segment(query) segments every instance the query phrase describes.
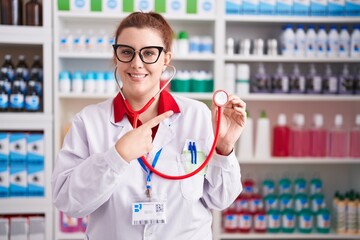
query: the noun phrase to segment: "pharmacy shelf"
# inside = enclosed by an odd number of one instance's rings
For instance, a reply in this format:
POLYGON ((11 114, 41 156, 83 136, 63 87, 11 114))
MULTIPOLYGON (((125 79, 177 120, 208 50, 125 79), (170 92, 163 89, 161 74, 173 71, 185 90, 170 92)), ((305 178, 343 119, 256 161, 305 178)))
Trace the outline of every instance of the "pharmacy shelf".
POLYGON ((44 213, 48 211, 52 211, 52 206, 51 199, 31 197, 27 197, 19 198, 11 197, 13 198, 0 199, 0 210, 1 214, 14 214, 25 213, 27 214, 32 213, 36 214, 37 213, 44 213))
POLYGON ((343 239, 341 240, 350 239, 359 239, 359 235, 337 234, 332 233, 328 234, 302 234, 298 233, 288 234, 278 233, 280 234, 270 234, 266 233, 262 234, 253 233, 249 234, 244 233, 238 234, 221 234, 219 238, 223 240, 227 239, 229 240, 234 239, 343 239))
POLYGON ((51 42, 51 30, 50 28, 42 27, 20 26, 10 26, 0 25, 0 37, 1 35, 0 42, 2 44, 28 44, 41 45, 47 42, 51 42))
POLYGON ((21 122, 26 123, 25 129, 29 129, 29 125, 27 124, 32 124, 33 122, 36 126, 38 122, 50 122, 54 119, 53 118, 51 114, 37 113, 1 113, 0 116, 0 124, 2 123, 6 124, 7 123, 21 122))
POLYGON ((241 165, 242 164, 299 164, 303 165, 308 164, 317 164, 321 165, 324 164, 326 165, 331 164, 335 165, 337 164, 341 165, 346 164, 359 164, 360 166, 360 158, 332 158, 328 157, 322 158, 318 158, 302 157, 297 158, 293 157, 275 158, 272 157, 268 159, 244 159, 238 158, 241 165))
POLYGON ((324 58, 302 57, 289 57, 280 55, 276 56, 266 56, 268 55, 258 56, 253 55, 245 56, 236 54, 234 55, 229 55, 225 56, 225 61, 232 62, 281 62, 308 63, 312 62, 317 63, 358 63, 360 60, 359 58, 324 58))
POLYGON ((342 17, 330 16, 321 17, 309 16, 264 16, 258 15, 254 16, 244 15, 225 15, 225 21, 232 22, 256 23, 348 23, 352 24, 360 22, 360 17, 348 17, 340 16, 342 17))
POLYGON ((280 94, 252 93, 254 94, 249 93, 251 94, 241 96, 242 99, 246 101, 287 101, 285 102, 292 101, 302 101, 307 102, 322 101, 326 102, 330 101, 343 102, 349 102, 360 101, 360 96, 358 95, 324 95, 302 94, 280 94))
POLYGON ((79 232, 73 233, 65 233, 59 232, 57 235, 57 239, 60 240, 80 240, 84 239, 84 235, 86 234, 82 233, 77 233, 79 232))

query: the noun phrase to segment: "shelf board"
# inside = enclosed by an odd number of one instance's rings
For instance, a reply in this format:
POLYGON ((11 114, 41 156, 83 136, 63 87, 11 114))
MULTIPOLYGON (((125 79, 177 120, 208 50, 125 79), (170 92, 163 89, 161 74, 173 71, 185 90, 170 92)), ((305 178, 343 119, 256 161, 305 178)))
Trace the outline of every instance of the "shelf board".
POLYGON ((301 165, 308 164, 340 164, 360 164, 360 158, 328 158, 330 157, 323 158, 319 158, 301 157, 297 158, 293 157, 286 157, 282 158, 278 158, 260 159, 243 159, 239 158, 240 165, 241 164, 303 164, 301 165))
POLYGON ((18 198, 12 197, 14 198, 10 198, 0 199, 0 214, 5 214, 26 213, 44 213, 50 211, 52 211, 52 204, 51 199, 42 198, 28 197, 18 198))
POLYGON ((174 55, 172 60, 183 61, 214 61, 215 59, 215 55, 213 54, 193 54, 189 53, 188 55, 184 56, 178 56, 174 55))
POLYGON ((10 123, 17 122, 29 123, 32 122, 51 122, 53 118, 51 114, 37 113, 23 113, 25 112, 17 113, 11 112, 7 112, 5 113, 0 113, 0 123, 5 123, 12 122, 10 123))
POLYGON ((351 24, 360 22, 360 18, 358 17, 338 16, 340 17, 334 16, 326 16, 322 17, 312 16, 272 16, 252 15, 225 15, 225 21, 229 22, 233 22, 256 23, 351 23, 351 24))
POLYGON ((40 45, 46 42, 50 42, 51 44, 52 35, 51 37, 52 32, 50 28, 39 27, 23 26, 12 26, 0 25, 0 37, 1 35, 0 42, 2 44, 23 44, 36 45, 40 45))
POLYGON ((57 235, 56 239, 61 240, 80 240, 84 239, 84 235, 86 234, 80 232, 68 233, 58 232, 57 235))
POLYGON ((247 95, 240 96, 243 100, 248 101, 325 101, 338 101, 336 102, 343 101, 345 102, 350 101, 360 101, 360 96, 358 95, 324 95, 318 94, 320 95, 306 94, 274 94, 268 93, 270 94, 262 93, 251 93, 247 95))
MULTIPOLYGON (((62 19, 71 20, 79 20, 83 19, 96 20, 120 20, 130 14, 128 13, 123 13, 115 14, 99 12, 78 12, 78 13, 67 11, 58 11, 56 14, 58 18, 62 19)), ((204 15, 204 16, 193 14, 194 15, 189 14, 185 15, 167 14, 161 14, 169 21, 195 21, 199 22, 204 21, 215 21, 217 16, 213 15, 204 15)))
POLYGON ((242 233, 238 233, 240 234, 222 234, 220 235, 220 239, 269 239, 303 239, 307 238, 316 239, 343 239, 341 240, 348 239, 359 239, 359 235, 339 234, 332 233, 328 234, 320 234, 316 233, 312 234, 299 234, 301 233, 285 234, 281 233, 277 234, 271 234, 267 233, 263 234, 254 233, 248 234, 242 233))
POLYGON ((307 63, 311 62, 328 63, 358 63, 360 60, 359 58, 321 58, 299 57, 289 57, 280 55, 276 56, 269 56, 265 55, 261 56, 255 56, 253 55, 245 56, 237 54, 233 54, 235 55, 229 55, 225 56, 225 61, 238 62, 294 62, 307 63))

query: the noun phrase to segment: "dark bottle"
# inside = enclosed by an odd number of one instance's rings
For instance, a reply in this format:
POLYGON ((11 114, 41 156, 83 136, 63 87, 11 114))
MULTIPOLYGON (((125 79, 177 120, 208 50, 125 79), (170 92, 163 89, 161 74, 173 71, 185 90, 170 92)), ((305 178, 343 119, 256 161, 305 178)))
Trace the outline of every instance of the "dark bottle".
POLYGON ((21 72, 17 72, 19 73, 16 73, 16 75, 14 79, 14 83, 16 81, 20 83, 20 89, 23 94, 27 93, 26 92, 27 81, 25 81, 21 72))
POLYGON ((13 83, 12 89, 10 95, 10 100, 9 111, 14 112, 19 112, 23 111, 24 107, 24 95, 22 91, 21 90, 21 82, 16 80, 13 83))
POLYGON ((0 112, 6 112, 8 109, 9 102, 8 99, 8 94, 5 88, 5 83, 4 81, 0 79, 0 112))
POLYGON ((43 81, 43 67, 40 60, 40 56, 36 55, 34 57, 33 64, 31 66, 30 71, 30 75, 34 75, 34 74, 38 76, 40 82, 42 83, 43 81))
POLYGON ((36 81, 30 80, 29 80, 27 88, 27 92, 25 98, 25 111, 30 112, 36 112, 40 110, 40 98, 35 88, 36 88, 36 81))
POLYGON ((15 69, 15 75, 21 74, 24 80, 27 81, 29 78, 29 69, 25 59, 25 56, 23 55, 19 55, 18 59, 18 63, 15 69))
POLYGON ((23 14, 23 1, 21 0, 1 0, 1 24, 10 25, 22 25, 23 21, 22 22, 23 14))
POLYGON ((6 54, 4 57, 4 63, 2 64, 1 71, 2 72, 6 74, 10 81, 13 81, 14 79, 15 72, 14 71, 14 64, 12 62, 12 56, 10 54, 6 54))
POLYGON ((25 24, 31 26, 42 26, 42 7, 41 3, 38 2, 38 0, 29 0, 31 1, 27 2, 25 6, 26 18, 25 24))
POLYGON ((7 94, 10 94, 11 90, 11 82, 7 76, 6 73, 2 72, 0 74, 0 82, 1 80, 4 84, 4 88, 7 94))

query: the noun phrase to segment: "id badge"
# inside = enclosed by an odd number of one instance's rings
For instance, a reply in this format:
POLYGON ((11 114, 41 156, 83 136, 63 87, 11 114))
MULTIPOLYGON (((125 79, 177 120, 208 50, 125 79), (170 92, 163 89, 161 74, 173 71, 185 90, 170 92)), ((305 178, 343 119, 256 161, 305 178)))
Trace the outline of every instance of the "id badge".
POLYGON ((161 201, 157 202, 137 202, 132 204, 132 225, 158 224, 165 224, 166 222, 166 203, 161 201))

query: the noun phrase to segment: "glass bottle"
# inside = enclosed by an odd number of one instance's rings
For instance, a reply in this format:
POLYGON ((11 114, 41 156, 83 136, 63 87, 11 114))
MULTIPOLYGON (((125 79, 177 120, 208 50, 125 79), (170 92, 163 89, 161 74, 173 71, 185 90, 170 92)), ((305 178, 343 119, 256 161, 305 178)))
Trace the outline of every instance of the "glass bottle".
POLYGON ((30 1, 26 3, 25 8, 26 16, 25 20, 25 24, 29 26, 42 26, 42 7, 41 3, 37 0, 30 0, 30 1))

